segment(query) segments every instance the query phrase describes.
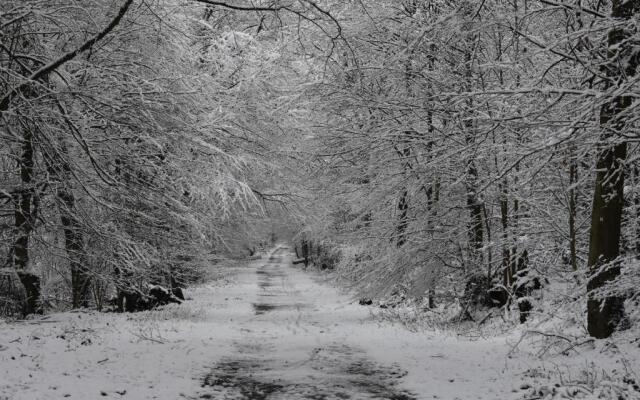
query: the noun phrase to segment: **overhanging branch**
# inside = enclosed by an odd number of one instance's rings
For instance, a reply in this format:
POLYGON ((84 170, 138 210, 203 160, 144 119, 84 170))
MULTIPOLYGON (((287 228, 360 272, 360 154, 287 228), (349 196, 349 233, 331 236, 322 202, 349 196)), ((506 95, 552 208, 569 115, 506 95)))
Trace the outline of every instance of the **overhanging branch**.
POLYGON ((540 3, 557 7, 562 8, 576 12, 583 12, 587 14, 601 18, 608 18, 607 15, 602 14, 597 11, 586 8, 579 5, 570 5, 556 2, 548 0, 539 0, 540 3))
POLYGON ((243 6, 231 4, 222 1, 210 0, 193 0, 193 1, 204 4, 211 5, 238 11, 255 11, 272 12, 276 13, 281 11, 285 11, 296 15, 305 20, 310 22, 315 25, 333 40, 341 38, 342 34, 342 28, 338 20, 328 11, 319 6, 314 0, 299 0, 299 4, 304 4, 313 9, 322 16, 330 21, 335 26, 337 33, 336 35, 332 35, 320 26, 316 20, 306 15, 304 10, 296 10, 293 3, 268 6, 243 6))
POLYGON ((267 7, 259 6, 240 6, 229 4, 225 2, 210 0, 194 0, 194 1, 205 4, 218 6, 229 9, 233 10, 244 11, 261 11, 276 12, 285 9, 285 6, 280 5, 280 6, 267 7))
POLYGON ((11 102, 16 95, 28 87, 32 82, 41 80, 62 65, 73 59, 78 55, 86 51, 112 31, 120 22, 130 7, 134 0, 126 0, 114 18, 103 30, 74 50, 67 53, 50 63, 42 67, 27 78, 27 80, 15 87, 5 94, 0 101, 0 112, 6 112, 11 102))

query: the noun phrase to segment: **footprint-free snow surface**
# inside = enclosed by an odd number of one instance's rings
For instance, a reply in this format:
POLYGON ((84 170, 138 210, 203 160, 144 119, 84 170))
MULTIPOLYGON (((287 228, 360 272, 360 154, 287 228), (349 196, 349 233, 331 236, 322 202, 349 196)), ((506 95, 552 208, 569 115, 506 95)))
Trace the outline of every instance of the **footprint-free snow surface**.
MULTIPOLYGON (((563 382, 581 379, 579 372, 586 366, 597 372, 607 361, 611 370, 627 367, 603 352, 581 348, 569 357, 561 355, 543 361, 530 352, 512 351, 520 335, 460 337, 451 332, 433 330, 410 332, 405 326, 384 321, 371 313, 379 308, 361 306, 348 294, 340 291, 322 274, 293 266, 291 250, 281 245, 258 260, 232 266, 216 267, 219 279, 188 291, 191 300, 152 311, 130 314, 72 312, 49 315, 39 319, 0 323, 0 400, 101 399, 132 399, 192 400, 205 399, 327 399, 419 399, 474 400, 563 398, 544 394, 558 392, 552 385, 560 370, 563 382)), ((620 354, 635 354, 636 349, 625 349, 620 354)))

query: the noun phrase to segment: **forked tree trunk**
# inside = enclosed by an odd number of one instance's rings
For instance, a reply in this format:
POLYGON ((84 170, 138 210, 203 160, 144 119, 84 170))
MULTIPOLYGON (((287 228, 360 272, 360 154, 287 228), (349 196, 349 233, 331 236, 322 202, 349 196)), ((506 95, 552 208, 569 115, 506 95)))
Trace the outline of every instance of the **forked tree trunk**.
MULTIPOLYGON (((625 128, 624 117, 620 115, 632 104, 632 98, 628 96, 616 96, 609 102, 603 105, 600 112, 600 125, 604 131, 601 137, 601 143, 596 166, 597 170, 592 210, 589 252, 588 263, 591 275, 587 285, 589 295, 587 307, 589 335, 598 338, 608 338, 618 326, 624 316, 624 299, 618 295, 601 296, 597 297, 591 294, 594 290, 601 288, 620 275, 619 253, 620 249, 621 225, 624 200, 624 165, 627 153, 627 143, 618 139, 618 133, 625 128)), ((638 62, 638 52, 625 40, 631 35, 623 27, 612 30, 608 36, 609 60, 603 71, 608 78, 607 89, 614 87, 634 75, 638 62)), ((640 6, 640 0, 612 0, 612 17, 619 21, 629 21, 640 6)))

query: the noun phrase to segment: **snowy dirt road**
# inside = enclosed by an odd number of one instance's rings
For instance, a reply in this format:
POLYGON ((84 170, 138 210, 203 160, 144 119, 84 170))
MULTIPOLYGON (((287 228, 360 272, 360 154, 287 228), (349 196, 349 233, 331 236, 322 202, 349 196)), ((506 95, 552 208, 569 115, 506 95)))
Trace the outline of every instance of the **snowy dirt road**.
POLYGON ((358 305, 350 296, 335 288, 324 275, 293 266, 291 250, 282 245, 258 260, 228 269, 224 278, 191 290, 192 300, 153 311, 131 314, 76 312, 49 315, 41 320, 8 323, 0 321, 0 399, 30 400, 49 399, 222 399, 363 399, 443 399, 450 400, 523 398, 519 388, 525 369, 533 367, 530 357, 507 357, 510 347, 506 338, 467 339, 444 332, 410 332, 403 326, 381 321, 372 315, 371 308, 358 305))
POLYGON ((508 366, 513 363, 506 356, 509 348, 503 339, 472 341, 441 333, 410 332, 403 326, 381 322, 372 315, 370 308, 358 305, 356 301, 330 284, 322 274, 292 266, 290 249, 281 246, 236 276, 235 284, 223 288, 227 310, 232 311, 233 316, 223 313, 213 314, 217 324, 235 327, 228 353, 221 357, 205 372, 201 390, 190 399, 388 399, 392 400, 433 399, 502 399, 518 397, 518 376, 508 366))
POLYGON ((407 374, 398 364, 381 364, 371 359, 363 348, 357 345, 358 338, 349 334, 349 325, 362 323, 346 310, 335 303, 337 296, 318 296, 323 290, 305 274, 295 270, 289 266, 289 255, 286 248, 280 246, 265 262, 240 276, 242 286, 248 289, 244 295, 235 297, 235 301, 250 301, 253 316, 245 316, 238 327, 244 334, 233 343, 235 353, 216 362, 204 379, 200 398, 213 399, 380 399, 406 400, 416 399, 416 395, 402 389, 399 380, 407 374), (330 303, 334 308, 320 308, 321 303, 330 303))

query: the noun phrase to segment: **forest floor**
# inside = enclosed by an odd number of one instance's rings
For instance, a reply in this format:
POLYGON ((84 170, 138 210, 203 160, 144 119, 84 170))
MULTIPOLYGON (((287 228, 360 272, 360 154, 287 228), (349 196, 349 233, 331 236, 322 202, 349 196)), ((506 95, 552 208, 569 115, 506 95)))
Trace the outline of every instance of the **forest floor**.
POLYGON ((292 267, 290 249, 280 246, 260 259, 240 267, 226 268, 224 278, 191 290, 189 302, 152 311, 133 314, 109 314, 93 312, 74 312, 50 315, 41 319, 18 322, 0 322, 0 400, 77 399, 115 398, 120 399, 425 399, 491 399, 609 398, 606 393, 623 393, 624 399, 640 398, 633 379, 640 357, 638 347, 620 348, 607 341, 589 342, 589 348, 572 349, 553 357, 538 357, 532 348, 521 345, 514 351, 519 338, 516 333, 474 339, 436 330, 412 332, 401 325, 380 320, 372 311, 327 282, 327 275, 292 267), (625 380, 612 380, 610 374, 624 369, 625 380))

